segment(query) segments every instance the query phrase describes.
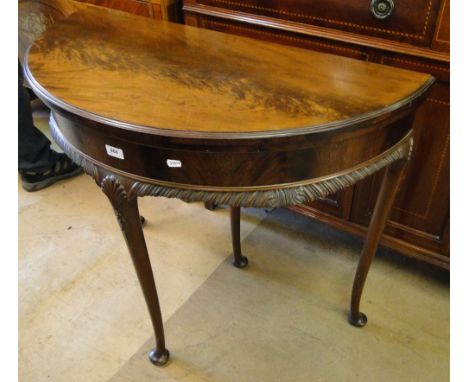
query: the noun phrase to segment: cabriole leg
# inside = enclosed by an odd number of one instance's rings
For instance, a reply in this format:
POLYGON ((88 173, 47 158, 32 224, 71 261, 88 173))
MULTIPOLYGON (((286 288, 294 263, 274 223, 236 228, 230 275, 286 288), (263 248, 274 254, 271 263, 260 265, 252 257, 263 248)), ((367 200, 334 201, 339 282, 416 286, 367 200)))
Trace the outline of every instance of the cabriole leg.
POLYGON ((231 231, 233 251, 233 255, 232 264, 239 268, 243 268, 247 266, 248 262, 247 257, 243 256, 241 252, 240 235, 240 207, 230 206, 231 231))
POLYGON ((351 303, 351 307, 348 320, 353 326, 362 327, 367 323, 367 318, 365 314, 359 311, 361 296, 368 272, 373 259, 385 226, 387 218, 396 195, 405 168, 406 160, 400 160, 393 163, 386 168, 384 178, 382 182, 373 214, 372 215, 366 238, 357 268, 352 291, 351 303))
POLYGON ((141 286, 152 321, 156 339, 156 348, 150 351, 149 356, 150 361, 157 366, 161 366, 167 363, 169 359, 169 353, 165 346, 165 341, 162 317, 156 288, 150 261, 143 233, 136 197, 129 198, 123 186, 112 176, 107 176, 101 183, 101 188, 108 197, 114 209, 118 221, 129 251, 141 286))

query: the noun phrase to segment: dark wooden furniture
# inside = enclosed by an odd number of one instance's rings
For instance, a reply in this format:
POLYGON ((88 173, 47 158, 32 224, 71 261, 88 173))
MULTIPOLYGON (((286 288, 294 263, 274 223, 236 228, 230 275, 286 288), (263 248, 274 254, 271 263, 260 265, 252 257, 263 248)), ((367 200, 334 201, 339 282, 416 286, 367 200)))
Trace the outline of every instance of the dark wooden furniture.
POLYGON ((181 0, 73 0, 77 3, 84 3, 116 10, 127 12, 136 15, 153 18, 160 20, 179 22, 183 21, 181 6, 181 0))
MULTIPOLYGON (((416 139, 413 157, 391 212, 389 221, 382 239, 382 244, 406 254, 447 269, 449 268, 449 33, 450 0, 361 0, 357 1, 333 0, 316 0, 312 1, 294 0, 277 1, 267 0, 184 0, 185 22, 189 25, 290 45, 381 64, 429 73, 435 77, 437 81, 425 103, 417 112, 413 126, 416 139)), ((295 211, 320 220, 337 228, 362 236, 366 234, 382 177, 380 173, 322 200, 291 207, 295 211)), ((298 70, 308 70, 306 65, 298 70)))
POLYGON ((384 169, 385 173, 353 285, 349 322, 356 326, 364 326, 368 318, 358 310, 364 282, 413 146, 412 122, 416 109, 430 90, 434 78, 428 75, 244 38, 130 15, 125 13, 91 7, 74 12, 50 26, 31 46, 25 65, 25 75, 34 91, 52 110, 50 124, 52 135, 65 152, 91 175, 111 202, 131 255, 150 313, 156 337, 156 348, 149 353, 152 363, 163 366, 168 360, 159 302, 138 211, 137 197, 160 196, 230 205, 234 265, 241 268, 248 264, 241 251, 239 230, 241 206, 278 207, 307 203, 344 189, 384 169))

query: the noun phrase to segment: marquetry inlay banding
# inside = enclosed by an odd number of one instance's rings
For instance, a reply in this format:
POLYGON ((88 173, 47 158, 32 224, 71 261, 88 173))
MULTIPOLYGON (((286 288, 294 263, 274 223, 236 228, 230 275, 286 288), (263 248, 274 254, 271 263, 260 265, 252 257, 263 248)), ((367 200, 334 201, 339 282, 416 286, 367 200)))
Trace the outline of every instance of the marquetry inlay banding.
POLYGON ((364 25, 338 20, 294 12, 269 8, 256 5, 249 4, 228 0, 210 0, 214 3, 236 6, 242 8, 261 10, 274 13, 281 15, 291 16, 305 18, 311 20, 316 20, 326 22, 332 24, 345 26, 384 33, 418 39, 422 39, 426 36, 428 28, 430 15, 433 5, 433 0, 429 1, 425 12, 425 18, 422 30, 419 34, 412 34, 385 28, 381 28, 364 25))

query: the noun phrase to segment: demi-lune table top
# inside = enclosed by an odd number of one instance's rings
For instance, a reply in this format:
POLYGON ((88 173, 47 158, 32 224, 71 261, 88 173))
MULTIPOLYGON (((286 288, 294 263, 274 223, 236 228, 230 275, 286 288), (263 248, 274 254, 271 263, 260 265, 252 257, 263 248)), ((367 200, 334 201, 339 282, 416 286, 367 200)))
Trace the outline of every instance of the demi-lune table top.
POLYGON ((208 137, 221 134, 226 138, 251 134, 259 136, 271 136, 323 130, 349 125, 355 121, 376 118, 414 100, 431 84, 432 78, 428 75, 366 62, 196 28, 128 15, 124 13, 91 8, 81 10, 49 27, 30 49, 26 71, 28 79, 53 102, 76 114, 84 114, 88 118, 125 128, 163 135, 208 137))

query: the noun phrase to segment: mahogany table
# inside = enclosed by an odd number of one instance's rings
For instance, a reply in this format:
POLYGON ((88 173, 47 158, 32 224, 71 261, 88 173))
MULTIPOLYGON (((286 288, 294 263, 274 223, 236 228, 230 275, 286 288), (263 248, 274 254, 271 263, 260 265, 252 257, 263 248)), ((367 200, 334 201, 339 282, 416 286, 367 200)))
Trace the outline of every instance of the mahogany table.
POLYGON ((242 255, 239 236, 240 206, 279 207, 309 202, 345 188, 384 168, 385 174, 356 273, 352 292, 349 322, 358 327, 365 326, 367 318, 359 309, 363 286, 412 147, 411 124, 415 109, 428 92, 434 80, 428 75, 206 30, 151 20, 122 13, 92 9, 80 10, 53 24, 31 47, 25 60, 25 75, 34 91, 51 109, 50 128, 54 138, 62 149, 92 177, 110 200, 129 249, 149 310, 156 337, 156 348, 150 351, 150 360, 157 365, 164 365, 169 360, 158 298, 138 211, 137 198, 150 195, 230 205, 234 266, 241 268, 247 266, 247 258, 242 255))

